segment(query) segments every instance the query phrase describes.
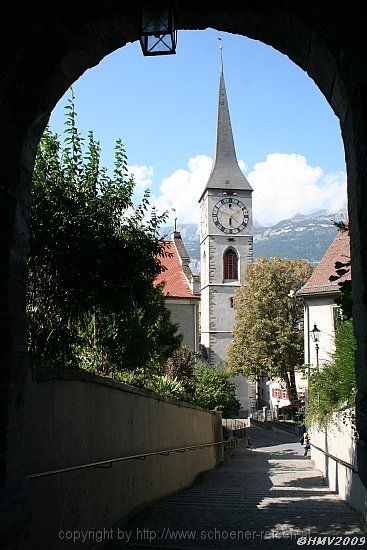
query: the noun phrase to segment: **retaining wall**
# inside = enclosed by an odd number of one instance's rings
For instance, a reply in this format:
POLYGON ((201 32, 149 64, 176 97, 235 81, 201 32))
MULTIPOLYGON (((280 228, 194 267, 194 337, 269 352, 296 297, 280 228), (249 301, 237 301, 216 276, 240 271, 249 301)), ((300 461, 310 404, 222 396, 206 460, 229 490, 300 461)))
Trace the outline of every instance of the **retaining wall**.
MULTIPOLYGON (((312 445, 311 450, 311 456, 315 464, 316 468, 322 472, 331 490, 335 491, 356 510, 361 513, 367 522, 367 491, 360 479, 359 474, 316 449, 312 445)), ((350 420, 335 413, 332 420, 326 429, 311 427, 310 432, 311 444, 315 445, 328 453, 341 460, 358 468, 356 447, 357 439, 357 435, 350 420)))
MULTIPOLYGON (((221 414, 172 400, 159 398, 152 393, 104 378, 64 369, 56 371, 46 371, 35 380, 28 379, 25 435, 26 471, 30 474, 119 457, 213 442, 222 440, 221 414)), ((38 550, 94 548, 99 532, 104 530, 104 543, 110 535, 116 538, 116 530, 108 531, 120 520, 139 507, 191 484, 198 474, 214 467, 222 457, 221 445, 200 449, 114 463, 111 467, 89 468, 30 480, 30 507, 32 515, 32 547, 38 550), (84 533, 91 531, 88 541, 67 542, 69 531, 84 533)))

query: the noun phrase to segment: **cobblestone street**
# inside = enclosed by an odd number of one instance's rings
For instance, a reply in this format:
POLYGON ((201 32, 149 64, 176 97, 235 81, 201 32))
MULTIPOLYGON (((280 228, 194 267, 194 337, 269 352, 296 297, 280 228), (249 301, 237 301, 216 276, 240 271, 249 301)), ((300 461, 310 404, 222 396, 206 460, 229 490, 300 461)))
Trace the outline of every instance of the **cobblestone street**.
MULTIPOLYGON (((120 541, 115 540, 110 548, 115 550, 123 548, 153 548, 188 549, 205 548, 216 549, 257 548, 261 547, 287 549, 298 547, 297 540, 303 534, 314 536, 352 536, 357 537, 349 545, 338 543, 344 547, 367 547, 362 538, 367 534, 367 529, 361 517, 325 486, 321 473, 316 470, 311 459, 303 457, 303 449, 295 436, 278 430, 269 430, 253 425, 247 432, 252 441, 253 449, 240 449, 221 466, 205 474, 202 479, 188 489, 164 499, 144 509, 127 524, 121 525, 120 541)), ((330 539, 324 546, 333 547, 339 541, 330 539)))

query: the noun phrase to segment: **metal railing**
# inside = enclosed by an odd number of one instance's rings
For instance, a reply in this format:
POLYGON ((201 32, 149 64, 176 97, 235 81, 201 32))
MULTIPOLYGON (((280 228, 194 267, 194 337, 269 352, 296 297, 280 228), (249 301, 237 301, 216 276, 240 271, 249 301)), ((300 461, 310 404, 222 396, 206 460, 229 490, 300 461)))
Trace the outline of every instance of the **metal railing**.
POLYGON ((321 448, 317 446, 312 443, 310 443, 311 447, 312 447, 323 453, 324 455, 351 470, 356 473, 359 473, 358 468, 354 465, 347 462, 329 453, 321 448))
POLYGON ((59 469, 45 471, 26 475, 26 479, 34 479, 54 475, 61 474, 73 471, 90 468, 111 468, 114 463, 132 460, 146 460, 147 457, 158 456, 158 455, 167 456, 172 453, 183 453, 187 451, 191 451, 216 446, 223 445, 224 457, 232 458, 234 453, 235 449, 246 446, 245 441, 248 438, 242 438, 232 437, 229 439, 211 443, 189 445, 189 446, 163 450, 133 455, 118 457, 111 459, 86 463, 59 469))

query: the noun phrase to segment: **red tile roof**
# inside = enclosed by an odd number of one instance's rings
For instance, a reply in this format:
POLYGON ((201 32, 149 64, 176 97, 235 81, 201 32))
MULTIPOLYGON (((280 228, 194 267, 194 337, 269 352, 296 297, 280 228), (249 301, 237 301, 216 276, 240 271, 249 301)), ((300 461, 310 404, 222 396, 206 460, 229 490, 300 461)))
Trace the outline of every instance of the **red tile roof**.
POLYGON ((350 268, 346 275, 336 281, 331 282, 328 278, 332 275, 337 275, 335 268, 335 263, 338 261, 344 263, 348 262, 350 259, 350 244, 349 231, 345 230, 340 230, 322 259, 304 286, 297 293, 298 296, 313 294, 331 293, 330 292, 336 293, 340 292, 338 283, 344 280, 351 280, 351 275, 350 268))
POLYGON ((163 292, 166 297, 175 298, 182 298, 199 299, 199 296, 193 293, 190 288, 184 273, 184 269, 181 264, 179 255, 175 245, 173 242, 164 242, 164 256, 160 256, 159 259, 161 263, 166 269, 156 277, 154 284, 157 285, 163 282, 164 284, 163 292))

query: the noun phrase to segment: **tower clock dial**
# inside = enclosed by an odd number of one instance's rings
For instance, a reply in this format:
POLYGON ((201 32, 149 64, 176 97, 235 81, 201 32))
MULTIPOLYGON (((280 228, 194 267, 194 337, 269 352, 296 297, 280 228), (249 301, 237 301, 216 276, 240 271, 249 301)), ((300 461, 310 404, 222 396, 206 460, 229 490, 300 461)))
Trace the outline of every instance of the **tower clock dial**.
POLYGON ((236 234, 242 231, 248 225, 249 215, 246 206, 239 200, 235 198, 230 197, 222 199, 216 203, 213 209, 212 215, 214 223, 223 233, 230 234, 236 234))

